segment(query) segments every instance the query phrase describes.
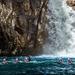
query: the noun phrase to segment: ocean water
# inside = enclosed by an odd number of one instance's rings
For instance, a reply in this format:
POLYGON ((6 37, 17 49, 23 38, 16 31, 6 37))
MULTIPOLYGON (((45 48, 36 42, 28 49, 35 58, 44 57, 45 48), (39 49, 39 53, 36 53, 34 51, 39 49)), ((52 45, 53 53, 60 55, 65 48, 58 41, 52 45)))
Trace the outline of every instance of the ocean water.
POLYGON ((62 58, 61 57, 53 57, 47 56, 49 57, 41 56, 33 56, 29 57, 31 58, 31 61, 27 63, 23 62, 23 59, 26 58, 21 56, 16 58, 20 59, 19 60, 19 62, 18 63, 14 63, 14 61, 16 57, 7 57, 7 58, 8 63, 6 64, 2 64, 2 61, 4 57, 0 57, 0 75, 75 75, 75 58, 71 58, 72 60, 72 64, 70 64, 67 62, 68 58, 64 57, 62 59, 63 61, 63 63, 61 63, 58 61, 62 58))

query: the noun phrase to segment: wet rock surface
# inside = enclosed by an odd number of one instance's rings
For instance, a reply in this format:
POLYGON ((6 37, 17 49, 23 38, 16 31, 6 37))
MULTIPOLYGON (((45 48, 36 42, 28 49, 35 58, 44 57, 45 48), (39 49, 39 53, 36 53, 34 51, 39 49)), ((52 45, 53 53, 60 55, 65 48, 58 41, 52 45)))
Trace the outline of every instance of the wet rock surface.
POLYGON ((30 53, 28 54, 38 53, 37 47, 38 48, 42 47, 41 46, 44 42, 47 33, 45 28, 47 19, 46 17, 47 7, 48 0, 0 0, 0 54, 4 55, 11 54, 9 55, 13 54, 11 55, 22 54, 26 54, 30 53))

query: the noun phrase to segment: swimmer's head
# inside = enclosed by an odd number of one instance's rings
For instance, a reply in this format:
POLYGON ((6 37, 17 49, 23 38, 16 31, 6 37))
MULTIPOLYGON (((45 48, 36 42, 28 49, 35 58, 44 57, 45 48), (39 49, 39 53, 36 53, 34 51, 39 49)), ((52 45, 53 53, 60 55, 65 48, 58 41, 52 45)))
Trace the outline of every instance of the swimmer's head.
POLYGON ((5 61, 7 59, 4 58, 3 60, 5 61))
POLYGON ((15 59, 18 60, 18 58, 15 59))

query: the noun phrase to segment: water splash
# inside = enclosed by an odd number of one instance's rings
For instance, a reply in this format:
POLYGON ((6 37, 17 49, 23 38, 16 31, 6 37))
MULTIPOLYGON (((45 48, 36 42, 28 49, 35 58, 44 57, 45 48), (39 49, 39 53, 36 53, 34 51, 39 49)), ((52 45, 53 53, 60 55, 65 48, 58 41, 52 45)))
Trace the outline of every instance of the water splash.
POLYGON ((63 52, 63 55, 67 56, 68 55, 72 55, 72 53, 75 54, 72 52, 75 52, 74 50, 75 50, 74 46, 75 48, 75 20, 74 22, 75 18, 75 11, 70 7, 66 4, 66 0, 49 0, 48 9, 49 7, 48 16, 47 14, 49 22, 47 27, 48 33, 49 34, 45 44, 43 48, 43 53, 46 54, 50 54, 61 55, 63 52))
POLYGON ((67 6, 67 5, 64 0, 63 4, 63 8, 65 11, 65 13, 67 18, 65 24, 67 27, 67 32, 70 34, 71 38, 69 39, 70 47, 71 50, 75 50, 75 12, 71 7, 67 6))

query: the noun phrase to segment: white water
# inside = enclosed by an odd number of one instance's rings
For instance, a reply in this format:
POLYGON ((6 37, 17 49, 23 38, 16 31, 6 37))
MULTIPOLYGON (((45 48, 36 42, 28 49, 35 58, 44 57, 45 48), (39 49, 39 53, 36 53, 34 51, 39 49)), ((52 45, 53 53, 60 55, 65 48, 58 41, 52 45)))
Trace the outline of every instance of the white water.
POLYGON ((47 17, 48 15, 49 22, 47 28, 49 36, 48 37, 44 46, 43 47, 43 53, 46 54, 51 54, 61 56, 67 56, 71 57, 69 56, 74 57, 75 55, 75 11, 70 7, 66 4, 66 0, 49 0, 49 4, 48 5, 49 11, 47 17))

